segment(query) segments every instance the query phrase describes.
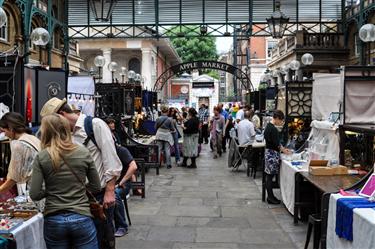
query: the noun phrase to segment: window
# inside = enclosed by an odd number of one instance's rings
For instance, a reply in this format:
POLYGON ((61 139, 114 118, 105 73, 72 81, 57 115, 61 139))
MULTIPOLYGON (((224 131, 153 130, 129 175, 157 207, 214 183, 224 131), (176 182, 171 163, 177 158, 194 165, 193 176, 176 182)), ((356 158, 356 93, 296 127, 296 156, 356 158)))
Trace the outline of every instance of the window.
POLYGON ((267 54, 267 59, 271 59, 272 55, 272 51, 274 47, 276 47, 278 42, 274 40, 267 40, 267 49, 266 47, 267 51, 266 50, 267 54))
MULTIPOLYGON (((3 27, 0 28, 0 40, 3 41, 8 41, 8 23, 5 23, 3 27)), ((9 21, 9 16, 8 19, 9 21)))
POLYGON ((131 58, 128 64, 129 70, 131 70, 135 72, 135 73, 139 73, 140 75, 141 71, 141 65, 140 60, 136 58, 132 58, 132 60, 131 58))

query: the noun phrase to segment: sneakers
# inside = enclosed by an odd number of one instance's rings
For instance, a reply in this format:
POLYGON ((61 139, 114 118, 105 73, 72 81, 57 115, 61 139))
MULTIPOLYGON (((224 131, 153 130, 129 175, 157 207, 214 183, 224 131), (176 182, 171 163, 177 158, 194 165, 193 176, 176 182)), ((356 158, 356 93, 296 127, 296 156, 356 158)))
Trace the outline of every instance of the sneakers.
POLYGON ((127 233, 128 235, 128 230, 125 228, 121 228, 117 229, 117 230, 114 235, 116 236, 114 237, 122 237, 126 235, 127 233))
POLYGON ((173 167, 171 165, 167 165, 167 169, 171 169, 173 167))

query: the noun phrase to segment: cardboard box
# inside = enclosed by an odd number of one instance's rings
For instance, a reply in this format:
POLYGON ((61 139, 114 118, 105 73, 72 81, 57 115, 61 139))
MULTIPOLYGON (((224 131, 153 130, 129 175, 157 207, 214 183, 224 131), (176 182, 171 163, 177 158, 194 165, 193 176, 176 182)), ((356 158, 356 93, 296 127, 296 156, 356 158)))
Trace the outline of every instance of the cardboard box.
POLYGON ((348 168, 345 166, 340 165, 338 166, 332 167, 334 170, 334 175, 347 175, 348 173, 348 168))
POLYGON ((318 175, 322 176, 327 175, 334 175, 334 169, 326 166, 310 166, 309 169, 309 173, 313 175, 318 175))

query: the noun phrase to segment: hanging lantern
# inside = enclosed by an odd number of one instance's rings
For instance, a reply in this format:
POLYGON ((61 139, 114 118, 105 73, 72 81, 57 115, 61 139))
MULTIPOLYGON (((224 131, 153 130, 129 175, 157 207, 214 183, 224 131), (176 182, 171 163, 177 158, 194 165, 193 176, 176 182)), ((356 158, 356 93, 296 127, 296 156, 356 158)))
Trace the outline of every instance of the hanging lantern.
POLYGON ((45 29, 40 27, 33 30, 30 36, 30 39, 33 44, 37 46, 44 46, 48 44, 50 40, 50 35, 48 31, 45 29))
POLYGON ((371 42, 375 41, 375 25, 373 24, 366 24, 362 26, 359 31, 359 38, 364 42, 371 42))
POLYGON ((314 59, 313 55, 309 53, 305 53, 301 58, 301 62, 305 65, 309 65, 313 64, 314 60, 314 59))
POLYGON ((7 17, 6 13, 3 8, 0 7, 0 28, 4 26, 5 24, 6 26, 7 21, 7 17))
POLYGON ((117 3, 117 0, 89 0, 90 6, 93 13, 96 21, 107 22, 108 22, 112 14, 112 12, 114 8, 117 3))
POLYGON ((269 30, 273 38, 278 39, 278 38, 282 38, 284 34, 288 24, 289 20, 289 18, 284 15, 280 10, 280 3, 278 0, 276 3, 276 9, 271 16, 271 17, 266 19, 268 24, 269 30))

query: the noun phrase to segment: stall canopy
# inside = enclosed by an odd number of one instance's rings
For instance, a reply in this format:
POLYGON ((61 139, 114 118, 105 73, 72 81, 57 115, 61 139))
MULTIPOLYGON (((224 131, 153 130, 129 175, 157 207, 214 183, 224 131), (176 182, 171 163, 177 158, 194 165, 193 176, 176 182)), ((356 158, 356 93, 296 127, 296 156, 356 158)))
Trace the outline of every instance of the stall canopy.
POLYGON ((315 73, 313 76, 314 80, 313 86, 312 109, 312 120, 326 120, 332 112, 340 112, 340 107, 342 107, 343 99, 343 87, 342 74, 315 73))

